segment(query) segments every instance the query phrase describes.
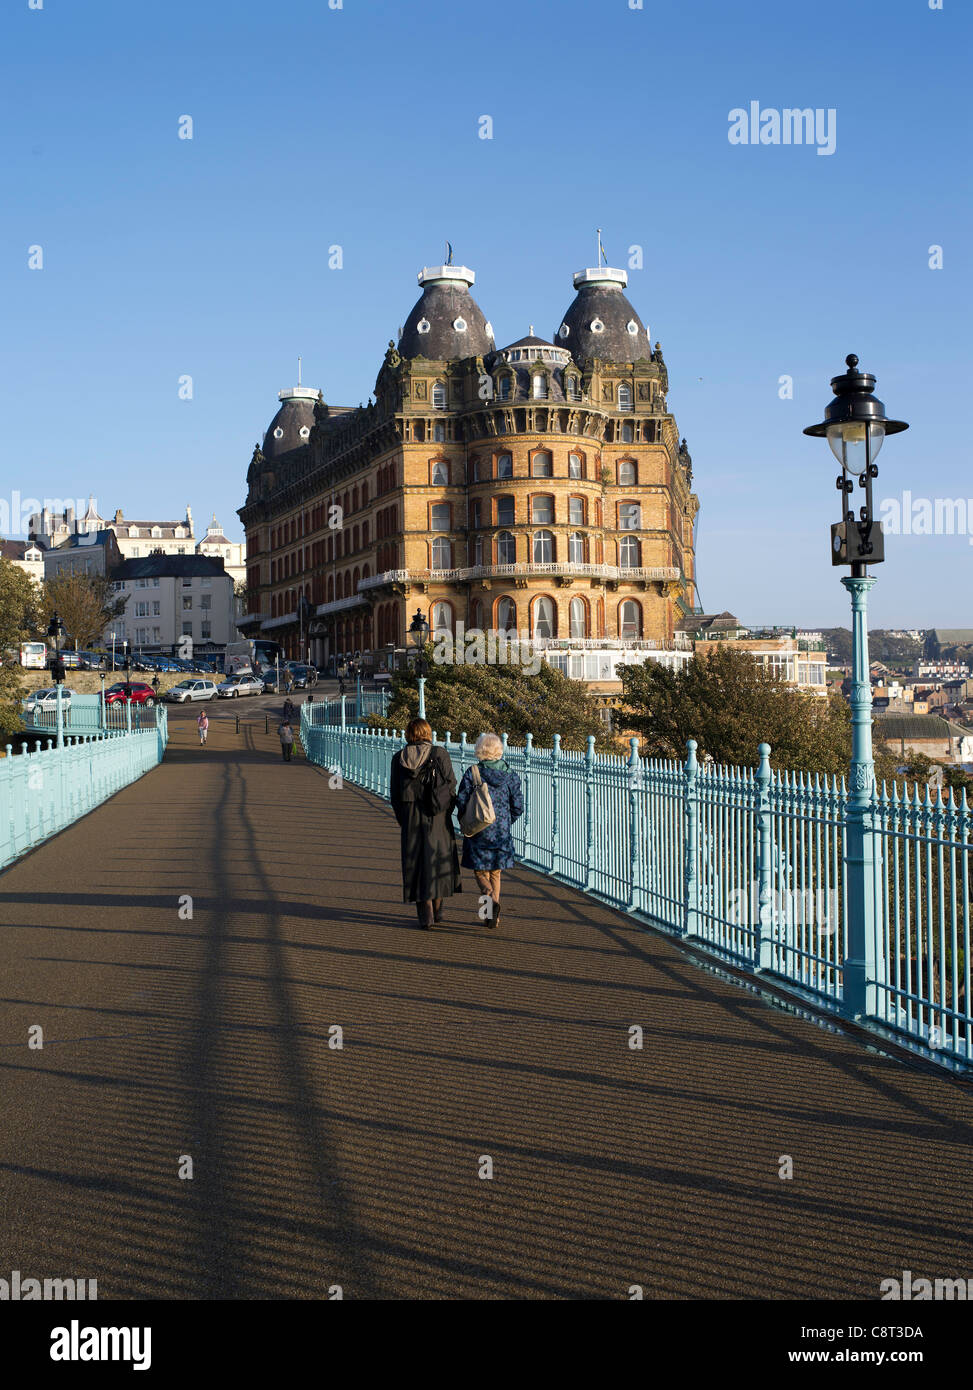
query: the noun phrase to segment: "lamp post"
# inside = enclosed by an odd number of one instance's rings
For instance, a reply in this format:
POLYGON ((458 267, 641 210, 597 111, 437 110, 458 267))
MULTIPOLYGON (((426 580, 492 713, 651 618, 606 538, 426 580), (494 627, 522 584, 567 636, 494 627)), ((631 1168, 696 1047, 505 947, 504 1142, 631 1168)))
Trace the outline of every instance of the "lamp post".
POLYGON ((874 824, 874 764, 872 746, 872 706, 867 625, 867 595, 876 578, 867 574, 867 565, 884 562, 884 539, 880 522, 874 518, 872 487, 878 472, 876 459, 886 436, 904 431, 909 425, 886 417, 883 403, 874 397, 875 376, 858 371, 859 358, 851 353, 846 359, 847 372, 832 379, 833 398, 821 423, 805 428, 805 435, 825 438, 842 469, 835 482, 841 497, 841 520, 832 525, 832 565, 851 567, 842 580, 852 599, 852 678, 851 682, 852 748, 849 797, 845 817, 845 862, 847 873, 848 954, 843 963, 843 1008, 852 1018, 877 1013, 879 974, 882 964, 878 886, 881 850, 874 824), (856 482, 865 497, 856 514, 853 499, 856 482))
POLYGON ((425 660, 424 651, 430 628, 421 611, 417 609, 409 628, 408 634, 414 646, 416 654, 416 667, 418 679, 418 714, 419 718, 425 719, 425 681, 427 665, 425 660))
POLYGON ((64 726, 62 701, 65 672, 60 656, 59 643, 64 634, 64 627, 55 608, 52 614, 51 621, 47 630, 47 636, 55 641, 55 659, 51 666, 52 676, 55 682, 56 692, 56 743, 59 748, 64 745, 64 726))
POLYGON ((102 731, 107 733, 107 726, 105 696, 105 683, 106 675, 104 670, 99 672, 100 678, 100 710, 102 731))

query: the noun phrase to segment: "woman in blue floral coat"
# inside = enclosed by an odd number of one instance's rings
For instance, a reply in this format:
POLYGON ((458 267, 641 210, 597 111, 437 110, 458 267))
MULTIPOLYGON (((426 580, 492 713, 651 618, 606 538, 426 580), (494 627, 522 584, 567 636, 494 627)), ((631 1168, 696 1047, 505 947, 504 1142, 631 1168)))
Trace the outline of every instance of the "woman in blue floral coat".
MULTIPOLYGON (((480 776, 489 789, 496 820, 476 835, 464 838, 462 865, 473 870, 481 895, 489 897, 491 902, 487 925, 496 929, 500 916, 500 890, 501 870, 514 866, 516 859, 511 832, 511 825, 523 814, 524 804, 520 780, 505 758, 502 740, 494 733, 482 733, 475 746, 480 776)), ((455 799, 457 815, 461 818, 474 791, 473 768, 464 773, 455 799)))

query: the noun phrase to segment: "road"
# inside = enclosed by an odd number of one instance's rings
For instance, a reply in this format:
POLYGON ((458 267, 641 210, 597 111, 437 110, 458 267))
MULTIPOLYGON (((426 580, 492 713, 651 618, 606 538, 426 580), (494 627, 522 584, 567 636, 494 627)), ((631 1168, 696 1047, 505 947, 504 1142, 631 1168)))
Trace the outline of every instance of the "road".
POLYGON ((691 960, 673 943, 540 874, 510 873, 502 927, 496 935, 476 923, 470 877, 439 930, 420 932, 398 886, 396 826, 384 804, 297 758, 283 765, 274 733, 263 735, 263 701, 239 701, 243 728, 214 717, 206 749, 195 743, 195 707, 171 710, 172 741, 163 765, 6 871, 0 879, 0 1275, 97 1278, 99 1298, 323 1298, 337 1285, 350 1298, 625 1298, 636 1284, 648 1299, 877 1297, 882 1278, 968 1275, 970 1095, 948 1079, 866 1050, 856 1039, 782 1009, 691 960), (44 1049, 27 1047, 32 1025, 43 1027, 44 1049), (633 1025, 644 1033, 641 1051, 629 1047, 633 1025))

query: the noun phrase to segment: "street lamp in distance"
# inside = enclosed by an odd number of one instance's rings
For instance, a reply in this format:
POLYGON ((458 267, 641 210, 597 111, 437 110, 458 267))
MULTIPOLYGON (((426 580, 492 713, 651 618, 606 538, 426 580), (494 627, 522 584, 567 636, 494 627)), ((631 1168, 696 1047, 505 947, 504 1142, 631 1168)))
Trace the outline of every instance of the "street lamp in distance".
POLYGON ((418 712, 419 718, 425 718, 425 680, 427 667, 424 652, 430 629, 429 623, 424 617, 421 611, 417 609, 409 628, 408 635, 414 646, 416 655, 415 663, 418 680, 418 693, 419 699, 418 712))

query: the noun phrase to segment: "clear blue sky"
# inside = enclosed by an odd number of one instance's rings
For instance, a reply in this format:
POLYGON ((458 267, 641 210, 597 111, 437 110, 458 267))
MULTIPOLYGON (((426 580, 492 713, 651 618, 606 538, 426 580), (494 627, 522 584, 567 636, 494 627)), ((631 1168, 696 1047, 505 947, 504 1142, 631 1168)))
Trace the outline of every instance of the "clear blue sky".
MULTIPOLYGON (((236 537, 248 462, 303 354, 305 379, 338 405, 368 400, 384 352, 417 296, 416 270, 441 259, 444 239, 477 274, 475 294, 502 344, 535 327, 550 336, 572 297, 571 272, 594 262, 594 227, 601 225, 610 263, 623 265, 630 244, 645 247, 645 269, 630 273, 629 295, 665 351, 677 424, 690 443, 701 504, 697 563, 702 602, 754 621, 847 624, 846 595, 829 563, 829 524, 838 515, 831 453, 800 430, 821 417, 846 352, 858 351, 889 411, 912 425, 882 452, 879 496, 973 497, 966 407, 971 371, 970 8, 959 0, 867 0, 777 4, 764 0, 645 0, 641 11, 624 0, 348 0, 336 11, 323 0, 43 0, 7 0, 1 18, 3 156, 0 237, 0 396, 4 425, 0 494, 97 497, 100 509, 147 517, 180 515, 187 500, 201 523, 213 510, 236 537), (728 113, 755 100, 766 107, 836 108, 837 152, 823 157, 812 147, 730 145, 728 113), (28 246, 43 246, 44 270, 27 270, 28 246), (180 115, 194 118, 193 141, 176 138, 180 115), (177 399, 180 375, 192 374, 194 400, 177 399), (343 246, 344 269, 328 270, 329 245, 343 246), (780 375, 793 376, 794 400, 778 399, 780 375), (944 269, 928 269, 930 245, 943 246, 944 269), (493 117, 494 139, 476 137, 481 115, 493 117)), ((872 597, 872 625, 973 625, 972 548, 966 535, 890 538, 872 597)))

